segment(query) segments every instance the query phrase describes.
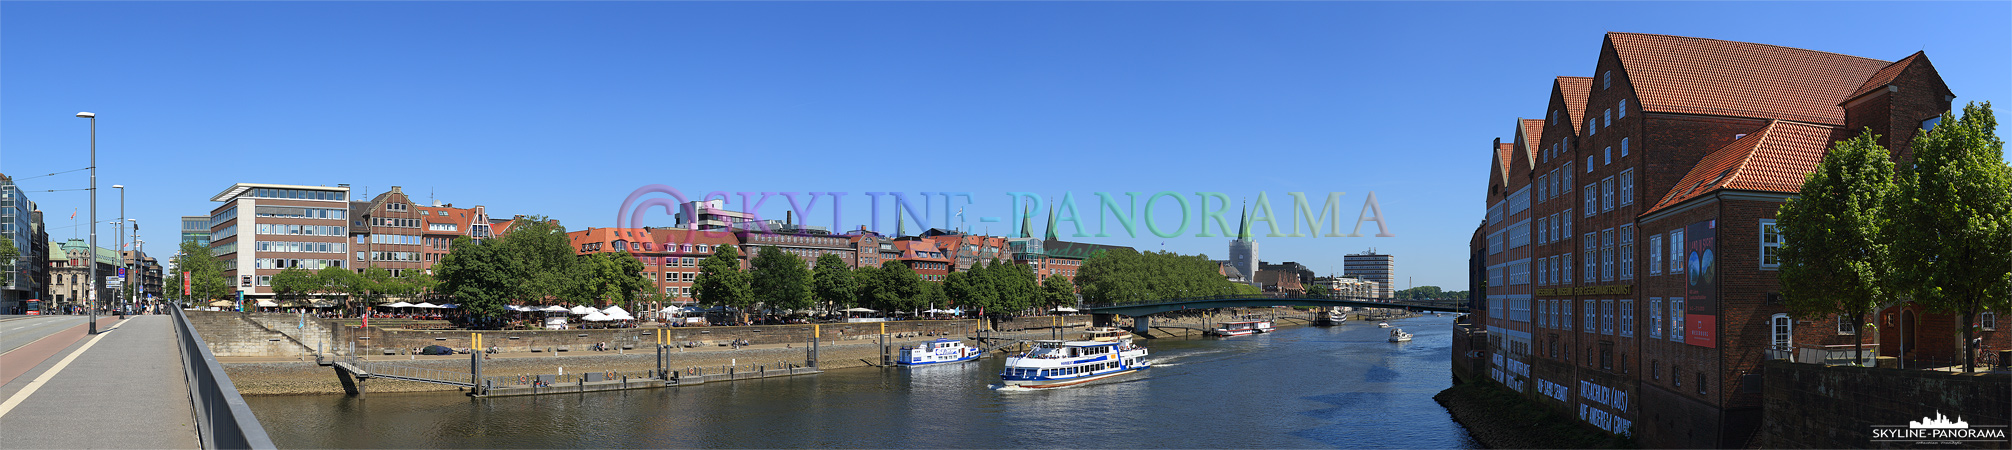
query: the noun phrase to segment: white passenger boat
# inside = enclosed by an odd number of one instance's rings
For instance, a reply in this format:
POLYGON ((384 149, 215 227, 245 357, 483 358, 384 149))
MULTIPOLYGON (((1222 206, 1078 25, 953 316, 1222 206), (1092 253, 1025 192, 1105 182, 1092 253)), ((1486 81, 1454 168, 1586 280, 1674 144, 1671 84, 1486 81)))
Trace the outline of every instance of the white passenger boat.
POLYGON ((1218 327, 1207 331, 1207 334, 1225 337, 1267 333, 1273 331, 1273 325, 1271 321, 1265 320, 1230 322, 1220 323, 1218 327))
POLYGON ((1400 327, 1399 329, 1393 329, 1389 337, 1390 342, 1404 342, 1411 341, 1414 335, 1403 331, 1400 327))
POLYGON ((1070 341, 1050 340, 1034 341, 1030 351, 1007 358, 1001 376, 1005 386, 1026 389, 1046 389, 1073 386, 1124 375, 1151 367, 1144 358, 1148 350, 1134 344, 1129 336, 1119 336, 1109 340, 1070 341))
POLYGON ((1316 318, 1315 324, 1318 326, 1335 326, 1347 321, 1348 317, 1347 312, 1337 311, 1330 309, 1324 309, 1316 318))
POLYGON ((982 354, 981 350, 965 345, 963 341, 948 339, 939 339, 932 341, 926 342, 914 347, 902 347, 894 363, 903 366, 919 366, 970 361, 978 359, 982 354))
POLYGON ((1385 322, 1380 322, 1377 324, 1379 328, 1390 328, 1391 326, 1387 321, 1385 322))

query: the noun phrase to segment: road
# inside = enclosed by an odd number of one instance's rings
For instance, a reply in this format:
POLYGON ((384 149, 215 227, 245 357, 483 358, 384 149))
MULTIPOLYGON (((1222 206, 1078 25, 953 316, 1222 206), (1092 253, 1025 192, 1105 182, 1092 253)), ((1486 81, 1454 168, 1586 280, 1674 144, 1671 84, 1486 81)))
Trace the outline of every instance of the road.
POLYGON ((24 316, 10 315, 0 317, 0 354, 11 352, 30 343, 71 327, 85 323, 87 317, 81 316, 24 316))

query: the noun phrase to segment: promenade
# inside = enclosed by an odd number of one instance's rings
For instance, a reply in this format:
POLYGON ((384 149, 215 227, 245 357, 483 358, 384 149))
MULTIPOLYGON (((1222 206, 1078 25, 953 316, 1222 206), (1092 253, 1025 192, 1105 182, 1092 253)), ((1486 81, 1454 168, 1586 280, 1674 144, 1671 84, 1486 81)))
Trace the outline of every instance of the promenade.
POLYGON ((160 315, 101 318, 98 336, 87 335, 83 322, 0 355, 0 373, 9 377, 0 388, 0 426, 6 437, 0 440, 0 449, 37 448, 200 448, 194 413, 171 316, 160 315))

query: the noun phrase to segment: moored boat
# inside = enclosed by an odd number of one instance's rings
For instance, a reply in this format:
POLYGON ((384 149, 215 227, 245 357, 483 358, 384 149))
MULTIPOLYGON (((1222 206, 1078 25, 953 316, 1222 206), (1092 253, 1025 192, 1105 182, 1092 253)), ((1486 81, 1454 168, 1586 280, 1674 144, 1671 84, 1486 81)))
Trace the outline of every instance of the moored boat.
POLYGON ((1380 322, 1376 325, 1380 328, 1389 328, 1392 326, 1386 321, 1382 322, 1380 322))
POLYGON ((1108 340, 1066 341, 1054 340, 1034 341, 1031 351, 1007 358, 1001 377, 1006 386, 1027 389, 1044 389, 1074 386, 1124 375, 1148 368, 1151 364, 1143 358, 1148 354, 1145 348, 1134 344, 1129 336, 1118 336, 1108 340))
POLYGON ((982 351, 966 345, 963 341, 948 339, 939 339, 923 343, 914 347, 902 347, 897 355, 895 363, 902 366, 919 366, 962 362, 975 360, 982 356, 982 351))
POLYGON ((1403 342, 1412 341, 1413 335, 1409 333, 1405 332, 1400 328, 1392 330, 1389 340, 1392 342, 1403 342))
POLYGON ((1258 320, 1254 321, 1228 322, 1220 323, 1216 328, 1208 330, 1206 334, 1225 337, 1267 333, 1273 331, 1273 325, 1271 321, 1265 320, 1258 320))

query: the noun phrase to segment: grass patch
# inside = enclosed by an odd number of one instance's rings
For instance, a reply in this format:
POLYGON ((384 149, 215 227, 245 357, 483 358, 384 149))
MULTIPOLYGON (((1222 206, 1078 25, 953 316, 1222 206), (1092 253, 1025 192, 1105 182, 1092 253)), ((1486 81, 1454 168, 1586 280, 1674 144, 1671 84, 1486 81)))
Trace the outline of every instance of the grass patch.
POLYGON ((1575 418, 1555 412, 1549 407, 1537 403, 1491 380, 1482 380, 1453 386, 1434 396, 1480 443, 1491 448, 1611 448, 1622 449, 1639 448, 1631 438, 1611 435, 1594 430, 1582 424, 1575 418))

